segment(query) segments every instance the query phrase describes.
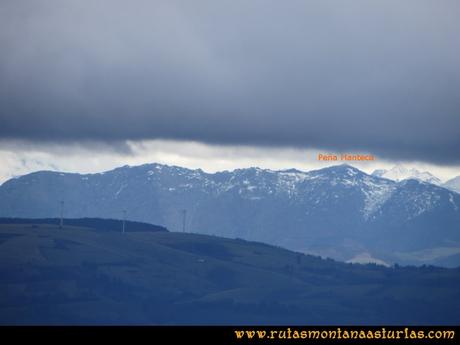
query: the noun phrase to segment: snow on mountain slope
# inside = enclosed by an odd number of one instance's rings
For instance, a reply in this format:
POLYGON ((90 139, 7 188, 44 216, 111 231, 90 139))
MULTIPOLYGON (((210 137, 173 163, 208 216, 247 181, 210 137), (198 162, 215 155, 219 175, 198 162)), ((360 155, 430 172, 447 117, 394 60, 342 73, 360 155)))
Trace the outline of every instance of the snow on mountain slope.
POLYGON ((365 176, 364 183, 367 188, 362 189, 365 196, 365 204, 363 210, 363 214, 366 220, 370 217, 389 199, 396 188, 396 184, 392 183, 389 181, 381 181, 375 182, 371 177, 365 176))
POLYGON ((422 172, 414 168, 407 168, 402 165, 397 165, 389 170, 382 169, 376 170, 371 175, 385 178, 396 181, 401 181, 407 179, 415 179, 421 181, 428 182, 437 185, 441 185, 441 180, 428 172, 422 172))
POLYGON ((442 186, 455 192, 460 193, 460 175, 449 180, 442 185, 442 186))
POLYGON ((299 251, 312 252, 342 260, 348 260, 362 253, 369 253, 372 257, 391 263, 394 258, 391 253, 397 247, 399 252, 422 250, 433 247, 460 247, 460 232, 457 227, 460 222, 460 195, 429 183, 411 179, 398 182, 365 173, 349 165, 341 165, 305 172, 293 169, 278 171, 256 168, 240 169, 209 174, 203 171, 156 164, 147 164, 133 167, 126 166, 98 174, 76 174, 52 172, 37 172, 7 181, 0 188, 0 217, 19 217, 40 218, 59 216, 59 200, 65 200, 65 216, 75 218, 86 217, 119 218, 126 209, 128 219, 162 225, 173 231, 182 231, 182 210, 187 210, 186 231, 266 242, 299 251))

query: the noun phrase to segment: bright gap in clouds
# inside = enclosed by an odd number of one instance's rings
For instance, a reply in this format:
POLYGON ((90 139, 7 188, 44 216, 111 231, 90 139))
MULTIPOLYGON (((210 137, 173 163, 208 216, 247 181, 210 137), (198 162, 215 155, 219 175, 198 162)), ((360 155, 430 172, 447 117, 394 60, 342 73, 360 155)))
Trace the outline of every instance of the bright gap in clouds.
MULTIPOLYGON (((87 144, 83 145, 75 144, 47 144, 33 145, 16 142, 5 142, 0 145, 0 184, 13 177, 40 170, 50 170, 67 172, 90 173, 101 172, 125 165, 133 166, 149 163, 156 163, 179 166, 194 169, 201 169, 207 172, 212 172, 242 168, 257 167, 275 170, 281 170, 293 168, 306 171, 344 163, 340 161, 334 162, 317 161, 318 153, 340 154, 340 152, 333 152, 325 150, 311 149, 265 147, 241 146, 222 146, 191 142, 158 140, 128 142, 124 145, 112 146, 108 144, 87 144)), ((348 163, 370 174, 376 169, 388 169, 397 164, 402 164, 407 167, 413 167, 422 171, 428 171, 444 181, 460 174, 460 166, 441 166, 417 162, 396 162, 377 158, 375 162, 350 162, 348 163)), ((362 154, 366 152, 354 152, 362 154)))

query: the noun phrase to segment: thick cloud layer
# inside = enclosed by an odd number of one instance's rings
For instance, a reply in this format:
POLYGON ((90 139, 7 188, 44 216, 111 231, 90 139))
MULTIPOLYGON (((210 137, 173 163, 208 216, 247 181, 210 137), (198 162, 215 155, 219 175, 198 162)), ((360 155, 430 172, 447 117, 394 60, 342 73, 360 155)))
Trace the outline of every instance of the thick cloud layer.
POLYGON ((447 164, 460 163, 460 20, 460 3, 456 0, 430 1, 418 0, 292 1, 242 0, 220 1, 51 1, 0 1, 0 139, 24 139, 34 141, 72 141, 87 140, 116 141, 159 138, 201 141, 211 143, 306 147, 333 150, 364 150, 389 159, 411 159, 447 164))

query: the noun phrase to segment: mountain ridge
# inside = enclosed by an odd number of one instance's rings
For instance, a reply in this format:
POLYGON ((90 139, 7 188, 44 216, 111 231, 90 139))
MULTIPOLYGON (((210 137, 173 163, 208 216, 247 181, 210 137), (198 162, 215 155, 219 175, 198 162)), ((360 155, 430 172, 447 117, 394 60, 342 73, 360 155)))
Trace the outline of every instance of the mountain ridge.
POLYGON ((388 170, 386 169, 378 169, 373 172, 372 175, 387 178, 398 182, 403 180, 410 179, 414 179, 425 182, 431 183, 437 185, 443 185, 440 179, 430 173, 426 171, 420 171, 414 168, 407 168, 400 164, 399 164, 388 170))
MULTIPOLYGON (((87 217, 121 218, 122 210, 127 210, 127 219, 163 225, 172 231, 182 231, 184 221, 181 209, 187 212, 185 222, 186 231, 259 241, 282 246, 294 250, 311 253, 346 261, 365 253, 390 264, 396 262, 411 264, 436 264, 438 259, 454 258, 452 247, 460 253, 460 236, 457 225, 460 221, 460 195, 442 187, 416 180, 405 180, 398 182, 368 174, 348 164, 344 164, 306 172, 290 169, 278 171, 258 168, 239 169, 214 173, 154 163, 132 167, 126 166, 95 174, 80 174, 45 171, 34 173, 5 182, 0 188, 0 217, 51 217, 59 214, 59 200, 65 200, 65 216, 74 218, 87 217), (426 260, 417 253, 424 250, 431 250, 439 255, 435 259, 426 260)), ((450 265, 460 264, 457 258, 450 265)))

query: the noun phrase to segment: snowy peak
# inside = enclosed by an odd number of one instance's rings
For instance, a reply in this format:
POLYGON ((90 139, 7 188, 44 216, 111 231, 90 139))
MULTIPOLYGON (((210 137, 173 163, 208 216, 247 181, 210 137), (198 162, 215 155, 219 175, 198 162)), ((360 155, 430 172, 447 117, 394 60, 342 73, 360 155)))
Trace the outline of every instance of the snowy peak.
POLYGON ((319 169, 321 170, 314 170, 309 173, 311 173, 315 175, 320 175, 332 177, 351 178, 353 178, 359 176, 365 175, 365 173, 358 169, 350 165, 346 164, 342 164, 340 165, 330 166, 330 167, 319 169))
POLYGON ((449 180, 442 185, 442 186, 455 192, 460 193, 460 175, 449 180))
POLYGON ((414 168, 408 168, 402 165, 397 165, 389 170, 383 169, 376 170, 371 174, 374 176, 381 177, 396 181, 400 181, 410 179, 415 179, 421 181, 426 182, 437 185, 441 185, 441 180, 430 173, 426 171, 422 172, 414 168))

